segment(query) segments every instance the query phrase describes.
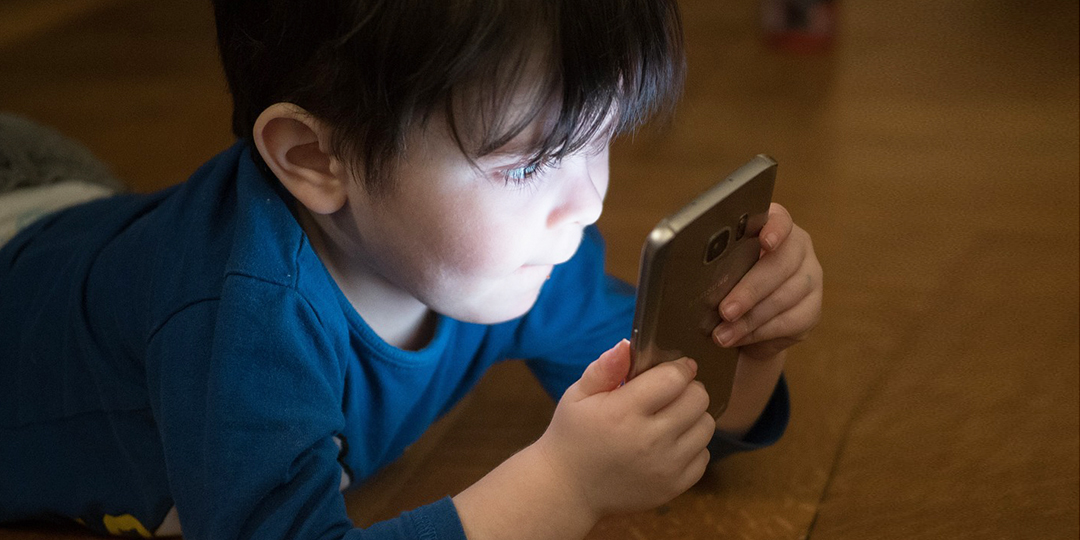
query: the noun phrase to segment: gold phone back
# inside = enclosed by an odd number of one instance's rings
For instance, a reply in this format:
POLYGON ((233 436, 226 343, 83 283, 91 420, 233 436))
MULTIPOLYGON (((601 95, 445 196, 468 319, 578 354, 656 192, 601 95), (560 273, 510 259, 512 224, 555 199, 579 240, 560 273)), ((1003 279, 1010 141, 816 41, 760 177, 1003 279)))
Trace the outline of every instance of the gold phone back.
POLYGON ((710 395, 710 413, 716 418, 726 408, 737 366, 738 350, 721 348, 712 340, 712 331, 721 321, 718 311, 719 303, 758 259, 760 251, 759 233, 767 218, 775 179, 776 163, 768 156, 759 155, 679 211, 661 221, 647 239, 643 248, 632 345, 633 362, 631 372, 632 377, 661 362, 675 360, 684 356, 695 359, 699 367, 697 379, 704 384, 710 395), (717 239, 726 228, 729 238, 720 254, 717 239))

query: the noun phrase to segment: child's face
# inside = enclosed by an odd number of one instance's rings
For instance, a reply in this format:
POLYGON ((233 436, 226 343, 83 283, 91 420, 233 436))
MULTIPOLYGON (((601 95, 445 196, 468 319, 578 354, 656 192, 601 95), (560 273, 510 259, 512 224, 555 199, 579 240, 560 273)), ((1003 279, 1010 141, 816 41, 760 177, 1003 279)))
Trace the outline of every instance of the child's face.
POLYGON ((474 168, 450 135, 445 121, 436 119, 408 140, 406 157, 393 168, 393 188, 383 197, 372 197, 357 180, 351 183, 342 231, 352 226, 351 256, 391 284, 438 312, 468 322, 495 323, 521 316, 531 308, 554 265, 567 261, 579 246, 584 228, 598 220, 608 185, 608 139, 603 134, 579 152, 540 171, 523 168, 526 158, 512 152, 540 130, 538 125, 531 126, 499 152, 477 160, 474 168))

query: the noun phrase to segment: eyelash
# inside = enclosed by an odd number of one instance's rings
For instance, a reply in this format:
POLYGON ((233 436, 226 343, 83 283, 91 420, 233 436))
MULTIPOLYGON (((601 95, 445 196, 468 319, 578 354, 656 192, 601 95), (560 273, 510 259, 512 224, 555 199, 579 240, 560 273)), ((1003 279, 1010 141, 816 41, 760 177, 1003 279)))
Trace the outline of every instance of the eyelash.
POLYGON ((534 180, 536 176, 542 175, 548 169, 548 163, 544 162, 540 162, 507 170, 501 174, 506 184, 511 184, 520 186, 528 184, 534 180))

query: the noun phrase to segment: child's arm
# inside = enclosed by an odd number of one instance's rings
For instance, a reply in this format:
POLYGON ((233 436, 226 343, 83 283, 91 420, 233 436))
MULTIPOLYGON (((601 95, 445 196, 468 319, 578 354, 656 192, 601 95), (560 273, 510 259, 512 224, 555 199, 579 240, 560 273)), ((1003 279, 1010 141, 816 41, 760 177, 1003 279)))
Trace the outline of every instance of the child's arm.
POLYGON ((786 209, 774 203, 770 209, 768 221, 760 233, 763 248, 761 258, 720 304, 720 313, 724 320, 714 331, 714 338, 721 346, 740 348, 737 371, 728 407, 717 421, 718 430, 737 439, 743 437, 760 416, 773 392, 783 368, 786 348, 806 338, 821 316, 823 271, 816 257, 809 234, 795 224, 786 209))
POLYGON ((685 359, 660 365, 619 387, 629 368, 629 344, 625 340, 590 365, 579 380, 562 397, 548 429, 538 441, 515 455, 453 499, 469 540, 512 538, 525 540, 582 538, 605 515, 655 507, 682 493, 700 479, 710 458, 706 447, 716 429, 713 419, 707 414, 708 396, 701 384, 693 380, 697 365, 685 359))
POLYGON ((697 419, 677 437, 672 432, 685 428, 661 419, 663 413, 687 407, 704 388, 693 380, 691 364, 685 361, 660 365, 614 391, 630 363, 626 343, 602 355, 565 394, 547 431, 540 440, 517 454, 453 499, 469 539, 502 538, 582 538, 605 514, 654 507, 681 493, 701 477, 710 454, 702 448, 716 430, 732 439, 741 439, 760 417, 776 391, 787 348, 805 338, 821 316, 822 272, 807 232, 796 226, 783 206, 772 205, 769 222, 762 230, 763 256, 720 305, 724 321, 714 332, 719 344, 741 347, 738 370, 727 410, 715 423, 705 412, 707 394, 694 412, 697 419), (653 415, 616 407, 622 396, 629 405, 658 391, 654 384, 667 388, 666 405, 653 415), (656 434, 666 434, 665 443, 657 442, 656 434), (625 451, 641 460, 624 460, 625 451), (642 390, 640 395, 622 391, 631 388, 642 390), (599 418, 607 413, 619 419, 599 418), (635 386, 642 380, 652 383, 635 386))

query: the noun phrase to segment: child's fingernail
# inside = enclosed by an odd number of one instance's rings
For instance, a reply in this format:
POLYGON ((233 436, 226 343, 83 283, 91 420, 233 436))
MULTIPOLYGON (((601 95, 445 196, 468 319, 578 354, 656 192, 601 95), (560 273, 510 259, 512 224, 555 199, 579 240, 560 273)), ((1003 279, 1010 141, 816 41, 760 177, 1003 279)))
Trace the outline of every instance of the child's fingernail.
POLYGON ((732 302, 722 307, 722 312, 725 318, 729 321, 733 321, 737 316, 741 308, 737 303, 732 302))
POLYGON ((777 239, 776 234, 771 233, 764 236, 762 240, 764 245, 768 249, 772 249, 776 246, 777 239))
POLYGON ((698 368, 697 364, 693 359, 687 358, 687 364, 696 375, 696 373, 698 368))
POLYGON ((601 354, 599 359, 603 359, 609 363, 614 361, 613 359, 619 357, 620 350, 625 346, 624 343, 630 343, 624 339, 619 342, 608 350, 601 354))
POLYGON ((714 332, 714 336, 721 345, 728 345, 731 340, 733 336, 734 332, 732 328, 722 328, 714 332))

